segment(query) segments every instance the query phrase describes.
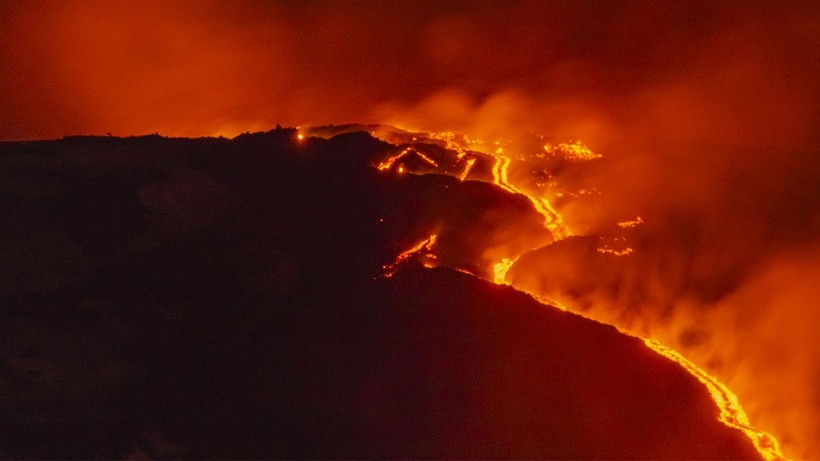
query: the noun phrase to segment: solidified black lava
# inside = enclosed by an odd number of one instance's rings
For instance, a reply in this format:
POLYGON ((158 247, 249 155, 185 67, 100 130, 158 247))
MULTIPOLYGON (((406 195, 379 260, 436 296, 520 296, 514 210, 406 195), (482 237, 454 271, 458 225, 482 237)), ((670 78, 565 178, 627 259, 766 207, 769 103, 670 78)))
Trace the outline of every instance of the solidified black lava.
MULTIPOLYGON (((73 137, 56 142, 0 143, 0 317, 0 456, 7 458, 121 458, 132 454, 160 458, 756 458, 749 441, 716 421, 717 410, 703 387, 685 371, 614 329, 540 305, 528 296, 446 268, 425 269, 411 260, 392 278, 380 278, 380 267, 433 230, 450 234, 451 249, 459 237, 472 243, 512 219, 537 227, 540 217, 522 200, 491 185, 448 177, 380 174, 371 162, 395 148, 362 132, 297 142, 294 130, 276 130, 232 139, 194 139, 73 137)), ((443 263, 472 260, 453 249, 443 263)))

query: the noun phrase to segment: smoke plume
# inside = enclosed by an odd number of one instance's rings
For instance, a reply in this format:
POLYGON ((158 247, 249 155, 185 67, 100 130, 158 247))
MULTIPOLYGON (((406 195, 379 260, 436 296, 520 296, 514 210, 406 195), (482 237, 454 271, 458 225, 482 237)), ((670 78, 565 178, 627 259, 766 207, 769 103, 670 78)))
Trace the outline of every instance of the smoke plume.
POLYGON ((231 135, 283 125, 384 121, 409 129, 462 132, 474 138, 507 140, 516 176, 530 176, 538 166, 533 134, 551 142, 583 141, 604 158, 548 172, 550 184, 536 191, 550 197, 577 237, 528 254, 509 273, 514 285, 576 305, 588 314, 662 339, 725 380, 740 396, 753 421, 780 438, 788 456, 820 457, 818 340, 808 329, 816 324, 820 265, 820 190, 818 186, 820 126, 820 7, 814 2, 720 2, 667 4, 652 1, 596 2, 485 1, 359 2, 306 1, 301 3, 250 1, 145 2, 88 0, 75 2, 4 2, 0 7, 0 60, 4 63, 0 79, 0 140, 53 138, 69 134, 133 134, 157 132, 172 136, 231 135), (616 241, 635 251, 621 258, 596 250, 616 241), (615 224, 641 216, 643 223, 627 230, 615 224), (558 188, 592 193, 557 196, 558 188))

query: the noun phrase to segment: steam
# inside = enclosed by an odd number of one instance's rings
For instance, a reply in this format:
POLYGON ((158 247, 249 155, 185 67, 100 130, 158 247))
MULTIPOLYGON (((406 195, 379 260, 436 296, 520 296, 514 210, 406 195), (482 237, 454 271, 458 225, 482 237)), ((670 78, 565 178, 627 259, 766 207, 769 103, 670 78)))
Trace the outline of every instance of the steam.
MULTIPOLYGON (((818 69, 807 53, 818 48, 817 11, 773 11, 763 8, 732 15, 723 11, 723 24, 697 36, 690 48, 669 50, 691 58, 676 65, 674 73, 665 68, 646 76, 646 83, 613 94, 606 83, 585 88, 586 93, 511 86, 478 98, 463 89, 448 88, 414 104, 384 104, 376 110, 379 118, 411 129, 462 132, 478 139, 511 139, 511 155, 518 144, 519 181, 538 165, 529 139, 538 132, 557 143, 579 138, 606 157, 603 161, 552 170, 552 189, 544 190, 574 232, 588 237, 561 242, 523 256, 506 277, 516 287, 563 302, 592 317, 658 339, 710 370, 737 392, 755 425, 780 437, 785 454, 799 458, 815 458, 820 452, 820 420, 816 411, 820 402, 820 347, 810 332, 817 323, 817 308, 820 297, 820 207, 818 134, 818 69), (620 258, 595 251, 605 242, 622 237, 636 253, 620 258), (600 194, 582 198, 556 197, 556 189, 578 190, 592 187, 600 194), (614 223, 642 216, 644 223, 634 229, 618 229, 614 223)), ((595 74, 596 63, 580 62, 552 67, 562 90, 571 84, 561 80, 561 70, 570 69, 564 77, 584 79, 585 70, 595 74)))
POLYGON ((738 3, 665 5, 649 0, 602 6, 601 2, 471 2, 468 6, 441 2, 303 2, 142 2, 85 1, 0 4, 0 58, 5 66, 0 81, 0 140, 46 138, 82 133, 106 134, 227 135, 285 125, 383 121, 419 131, 456 131, 489 141, 503 139, 516 162, 510 172, 524 179, 543 166, 535 158, 542 142, 582 140, 605 158, 550 171, 549 184, 531 190, 548 195, 573 232, 590 237, 563 242, 526 256, 509 273, 514 284, 587 308, 587 313, 657 337, 711 370, 739 394, 753 422, 780 437, 787 455, 803 458, 820 456, 818 340, 807 330, 817 322, 820 227, 819 153, 820 7, 815 4, 738 3), (623 237, 636 253, 619 258, 597 253, 601 240, 623 237), (645 223, 632 230, 618 229, 615 223, 640 216, 645 223), (557 197, 558 190, 594 190, 594 195, 557 197))

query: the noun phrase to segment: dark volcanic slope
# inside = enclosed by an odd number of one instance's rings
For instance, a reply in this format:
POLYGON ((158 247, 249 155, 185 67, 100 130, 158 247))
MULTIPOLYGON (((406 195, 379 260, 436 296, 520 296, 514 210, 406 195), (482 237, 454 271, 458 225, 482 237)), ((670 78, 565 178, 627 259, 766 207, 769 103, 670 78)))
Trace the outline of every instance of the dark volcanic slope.
POLYGON ((395 149, 362 133, 298 142, 290 129, 233 139, 75 138, 52 142, 0 144, 0 389, 0 455, 9 458, 120 458, 128 455, 181 458, 371 458, 753 458, 756 454, 746 439, 716 422, 717 411, 702 386, 681 369, 613 329, 541 305, 522 294, 449 269, 424 269, 411 261, 391 279, 378 277, 381 265, 434 230, 441 233, 444 263, 470 265, 471 258, 456 250, 467 241, 481 254, 481 237, 506 224, 537 227, 539 219, 524 200, 485 184, 438 176, 380 175, 370 161, 395 149))

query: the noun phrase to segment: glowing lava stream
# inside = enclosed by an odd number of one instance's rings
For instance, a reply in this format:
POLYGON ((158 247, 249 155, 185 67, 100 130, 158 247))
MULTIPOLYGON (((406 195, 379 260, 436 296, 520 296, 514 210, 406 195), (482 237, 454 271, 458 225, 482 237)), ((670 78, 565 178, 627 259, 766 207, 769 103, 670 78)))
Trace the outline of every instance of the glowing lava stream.
POLYGON ((471 158, 466 161, 466 165, 464 170, 463 171, 459 176, 459 180, 464 181, 468 175, 476 161, 476 159, 475 158, 471 158))
POLYGON ((396 272, 398 267, 414 256, 419 255, 425 250, 429 253, 425 255, 431 259, 435 259, 435 255, 430 252, 432 247, 435 243, 437 236, 436 234, 431 234, 427 239, 423 240, 411 248, 400 253, 395 259, 393 263, 383 265, 384 275, 385 278, 391 278, 396 272))
POLYGON ((492 266, 493 272, 493 282, 496 284, 508 284, 506 281, 506 275, 509 270, 512 266, 518 259, 520 255, 514 258, 502 258, 502 260, 496 263, 492 266))
MULTIPOLYGON (((780 450, 778 441, 771 435, 752 427, 748 417, 740 404, 737 396, 722 383, 679 353, 651 338, 644 338, 631 332, 612 325, 622 333, 642 340, 647 347, 662 356, 677 363, 705 386, 720 411, 718 419, 726 426, 740 431, 751 440, 759 454, 767 461, 786 459, 780 450)), ((500 187, 509 192, 521 194, 529 198, 535 208, 545 219, 545 226, 552 234, 555 241, 560 240, 571 235, 557 212, 546 200, 530 196, 509 183, 507 171, 511 160, 498 156, 493 169, 494 182, 500 187)), ((497 284, 510 285, 506 280, 506 274, 521 255, 511 258, 504 258, 493 265, 493 281, 497 284)), ((528 293, 535 299, 546 305, 554 305, 561 310, 569 310, 567 307, 553 300, 547 299, 528 293)), ((611 250, 597 251, 612 253, 619 256, 631 253, 633 249, 629 248, 621 252, 611 250)), ((631 227, 642 222, 637 220, 624 225, 631 227)), ((577 315, 584 316, 573 311, 577 315)))
MULTIPOLYGON (((751 440, 754 446, 763 459, 770 461, 786 459, 780 450, 778 441, 771 435, 752 427, 748 417, 740 404, 737 396, 722 383, 679 353, 653 339, 643 337, 614 325, 611 325, 624 334, 640 339, 649 349, 662 356, 677 363, 705 386, 719 410, 718 420, 726 426, 740 431, 751 440)), ((555 241, 565 239, 571 235, 562 218, 546 199, 531 196, 509 182, 508 171, 511 160, 496 154, 492 172, 494 184, 511 193, 523 195, 529 199, 538 213, 544 217, 544 226, 552 235, 555 241)), ((385 277, 391 277, 402 263, 426 250, 429 258, 436 258, 430 251, 437 235, 431 235, 428 239, 422 241, 413 247, 399 254, 393 263, 383 266, 385 277)), ((510 258, 504 258, 492 266, 494 284, 511 285, 506 280, 506 274, 521 255, 510 258)), ((376 167, 382 171, 388 170, 399 158, 410 153, 409 147, 376 167)), ((529 293, 535 299, 545 305, 567 311, 567 307, 558 302, 529 293)), ((632 227, 641 223, 642 218, 632 222, 618 223, 622 227, 632 227)), ((469 160, 465 171, 460 175, 460 179, 464 180, 473 164, 469 160)), ((432 160, 416 152, 422 158, 429 163, 435 165, 432 160)), ((620 251, 606 251, 617 255, 621 255, 620 251)), ((463 157, 463 150, 459 149, 459 158, 463 157)), ((579 142, 572 147, 580 146, 584 146, 579 142)), ((621 254, 631 253, 631 249, 621 254)), ((451 140, 447 138, 449 147, 451 140)), ((577 315, 584 316, 573 311, 577 315)))
POLYGON ((522 195, 530 200, 537 212, 544 217, 544 226, 552 235, 555 241, 564 239, 572 235, 569 230, 564 224, 561 216, 551 205, 546 199, 532 196, 519 189, 509 182, 508 175, 508 170, 511 160, 505 157, 496 156, 496 161, 492 169, 494 183, 503 189, 509 192, 522 195))
POLYGON ((427 156, 422 153, 410 148, 406 148, 398 154, 390 157, 386 160, 377 165, 377 169, 381 171, 385 171, 390 169, 395 163, 395 162, 411 153, 415 153, 418 157, 434 167, 438 167, 438 164, 433 160, 427 156))
POLYGON ((720 411, 718 419, 727 426, 743 432, 753 443, 756 449, 765 460, 770 461, 786 459, 780 450, 779 444, 775 437, 765 432, 755 429, 751 424, 736 395, 718 380, 675 351, 665 346, 653 339, 644 338, 619 329, 623 333, 642 339, 646 346, 661 355, 677 363, 705 385, 720 411))
MULTIPOLYGON (((736 395, 714 377, 687 359, 679 353, 653 339, 645 338, 633 333, 614 326, 617 330, 626 335, 642 340, 647 347, 658 354, 678 364, 705 386, 720 412, 718 418, 720 422, 729 427, 740 431, 751 440, 756 449, 763 459, 770 461, 786 459, 780 450, 778 441, 772 435, 754 428, 751 424, 736 395)), ((397 256, 393 263, 382 266, 385 272, 384 277, 389 278, 395 274, 399 266, 415 256, 420 255, 426 250, 425 256, 435 259, 435 255, 431 254, 432 247, 435 243, 437 235, 432 233, 427 239, 421 241, 409 249, 402 252, 397 256)), ((509 285, 505 280, 505 273, 517 259, 505 259, 493 266, 495 274, 494 283, 499 284, 509 285)), ((547 306, 567 311, 567 307, 556 301, 531 294, 534 299, 547 306)), ((456 268, 456 270, 474 276, 475 274, 456 268)), ((584 316, 574 312, 575 315, 584 316)), ((433 266, 424 265, 429 268, 433 266)))

